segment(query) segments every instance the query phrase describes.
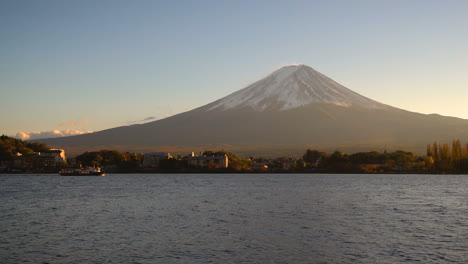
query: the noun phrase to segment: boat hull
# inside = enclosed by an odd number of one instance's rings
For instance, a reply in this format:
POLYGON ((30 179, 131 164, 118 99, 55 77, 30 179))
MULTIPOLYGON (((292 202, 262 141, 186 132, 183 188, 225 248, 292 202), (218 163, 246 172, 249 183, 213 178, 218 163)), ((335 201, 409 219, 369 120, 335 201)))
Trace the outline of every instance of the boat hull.
POLYGON ((79 167, 81 168, 65 168, 59 171, 59 174, 62 176, 105 176, 105 171, 100 168, 93 167, 83 168, 79 167))
POLYGON ((103 172, 98 172, 94 173, 58 173, 62 176, 105 176, 105 173, 103 172))

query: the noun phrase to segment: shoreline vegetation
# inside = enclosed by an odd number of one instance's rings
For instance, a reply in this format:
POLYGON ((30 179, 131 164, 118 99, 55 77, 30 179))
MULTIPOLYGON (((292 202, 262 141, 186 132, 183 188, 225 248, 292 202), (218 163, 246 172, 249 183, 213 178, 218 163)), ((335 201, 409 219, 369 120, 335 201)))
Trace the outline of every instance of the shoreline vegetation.
POLYGON ((52 149, 41 143, 31 143, 3 135, 0 139, 0 173, 16 174, 28 174, 57 173, 60 169, 68 167, 101 167, 108 173, 191 173, 195 174, 200 173, 262 173, 285 174, 312 173, 333 174, 468 174, 468 143, 462 146, 460 140, 453 140, 452 145, 435 143, 427 145, 426 155, 418 156, 410 152, 401 150, 390 152, 381 152, 373 151, 348 154, 337 150, 331 153, 308 149, 300 158, 283 157, 273 158, 252 157, 242 158, 232 153, 224 151, 212 151, 208 150, 200 153, 197 157, 204 161, 196 166, 190 161, 193 154, 172 156, 168 153, 158 158, 149 167, 144 160, 147 155, 113 150, 103 150, 83 153, 73 158, 60 161, 49 156, 41 156, 40 152, 46 152, 52 149), (228 161, 227 167, 218 162, 218 157, 225 157, 228 161))

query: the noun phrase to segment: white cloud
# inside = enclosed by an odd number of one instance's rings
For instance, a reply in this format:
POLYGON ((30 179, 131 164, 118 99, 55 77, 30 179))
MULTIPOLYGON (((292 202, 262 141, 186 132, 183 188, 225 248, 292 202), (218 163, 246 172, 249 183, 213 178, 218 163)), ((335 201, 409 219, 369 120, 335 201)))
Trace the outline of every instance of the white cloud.
POLYGON ((87 131, 67 130, 50 130, 52 131, 31 132, 25 132, 21 131, 16 134, 16 138, 18 138, 24 140, 31 140, 45 138, 52 138, 69 136, 85 134, 95 132, 93 131, 87 131))

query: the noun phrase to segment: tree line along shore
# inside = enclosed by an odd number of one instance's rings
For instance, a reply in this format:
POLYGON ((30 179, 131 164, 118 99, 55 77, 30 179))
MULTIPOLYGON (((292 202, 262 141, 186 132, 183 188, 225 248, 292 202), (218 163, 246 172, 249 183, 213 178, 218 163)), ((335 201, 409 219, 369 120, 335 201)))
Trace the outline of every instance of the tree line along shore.
POLYGON ((232 153, 223 150, 215 151, 207 150, 196 154, 192 153, 185 155, 173 155, 161 152, 141 154, 111 150, 89 151, 72 158, 66 158, 63 150, 52 149, 46 145, 38 142, 33 143, 2 135, 0 139, 0 173, 57 173, 60 169, 68 167, 102 167, 106 172, 123 173, 380 173, 409 173, 432 174, 468 174, 468 143, 463 144, 458 140, 453 140, 452 144, 440 144, 436 142, 427 145, 426 155, 420 156, 401 150, 390 152, 383 152, 371 151, 348 154, 337 150, 331 153, 308 149, 300 158, 283 157, 273 158, 252 157, 242 158, 232 153))

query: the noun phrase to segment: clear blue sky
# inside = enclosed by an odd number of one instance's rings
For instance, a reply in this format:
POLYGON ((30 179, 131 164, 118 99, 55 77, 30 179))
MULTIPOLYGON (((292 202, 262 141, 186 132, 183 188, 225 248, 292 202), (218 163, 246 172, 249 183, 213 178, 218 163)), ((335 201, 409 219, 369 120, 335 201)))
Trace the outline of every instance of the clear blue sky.
POLYGON ((468 118, 468 1, 416 1, 272 1, 89 1, 26 1, 0 1, 0 133, 13 135, 19 132, 63 130, 95 131, 140 121, 149 117, 161 118, 203 105, 244 87, 283 65, 294 63, 307 64, 349 88, 368 97, 390 105, 422 113, 433 113, 468 118))

